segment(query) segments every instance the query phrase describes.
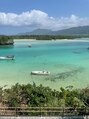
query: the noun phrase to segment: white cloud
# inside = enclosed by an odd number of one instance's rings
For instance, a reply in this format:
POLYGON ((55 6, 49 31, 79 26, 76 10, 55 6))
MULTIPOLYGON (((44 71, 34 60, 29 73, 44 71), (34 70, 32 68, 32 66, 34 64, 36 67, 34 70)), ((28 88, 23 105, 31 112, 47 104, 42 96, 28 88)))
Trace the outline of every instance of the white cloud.
POLYGON ((4 13, 0 12, 0 25, 9 26, 26 26, 36 28, 42 28, 46 29, 44 28, 48 29, 57 30, 73 27, 80 26, 89 25, 89 18, 81 18, 75 15, 70 15, 72 16, 68 17, 55 18, 51 16, 51 17, 46 13, 39 10, 33 10, 31 11, 29 13, 29 11, 21 13, 22 14, 8 13, 4 13))

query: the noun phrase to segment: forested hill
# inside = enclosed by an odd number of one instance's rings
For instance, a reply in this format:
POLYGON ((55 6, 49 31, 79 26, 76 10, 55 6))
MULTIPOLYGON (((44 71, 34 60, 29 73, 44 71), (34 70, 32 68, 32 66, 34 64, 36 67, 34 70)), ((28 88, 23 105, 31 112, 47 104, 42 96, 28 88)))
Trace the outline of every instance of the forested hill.
POLYGON ((74 27, 67 29, 56 31, 55 30, 53 34, 58 35, 89 35, 89 26, 82 26, 78 27, 74 27))
POLYGON ((79 27, 74 27, 67 29, 55 31, 52 31, 48 29, 37 29, 31 32, 21 33, 19 34, 22 35, 89 35, 89 26, 81 26, 79 27))
POLYGON ((48 29, 37 29, 31 32, 21 33, 18 35, 48 35, 52 34, 52 31, 48 29))

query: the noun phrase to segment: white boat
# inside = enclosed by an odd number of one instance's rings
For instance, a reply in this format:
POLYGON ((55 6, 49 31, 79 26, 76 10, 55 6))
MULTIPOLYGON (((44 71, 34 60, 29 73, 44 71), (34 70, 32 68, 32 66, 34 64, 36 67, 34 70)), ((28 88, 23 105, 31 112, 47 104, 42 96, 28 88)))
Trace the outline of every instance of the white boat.
POLYGON ((16 58, 13 56, 6 56, 4 57, 2 56, 1 55, 0 60, 14 60, 16 58))
POLYGON ((31 74, 34 75, 50 75, 50 72, 48 71, 32 71, 31 74))

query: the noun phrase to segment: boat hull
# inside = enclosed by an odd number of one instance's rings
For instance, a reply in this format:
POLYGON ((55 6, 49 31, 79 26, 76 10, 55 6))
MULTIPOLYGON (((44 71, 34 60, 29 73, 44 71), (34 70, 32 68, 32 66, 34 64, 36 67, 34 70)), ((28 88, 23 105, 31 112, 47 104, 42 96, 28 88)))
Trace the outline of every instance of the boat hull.
POLYGON ((16 58, 4 57, 0 57, 0 60, 14 60, 16 58))
POLYGON ((31 75, 50 75, 50 72, 46 71, 33 71, 32 70, 31 75))

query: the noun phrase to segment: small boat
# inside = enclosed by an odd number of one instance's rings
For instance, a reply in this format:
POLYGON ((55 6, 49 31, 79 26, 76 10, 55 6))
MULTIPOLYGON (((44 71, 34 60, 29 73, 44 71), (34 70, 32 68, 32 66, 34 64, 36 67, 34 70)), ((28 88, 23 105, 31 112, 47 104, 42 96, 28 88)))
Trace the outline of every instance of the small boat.
POLYGON ((48 71, 33 71, 32 70, 31 75, 50 75, 50 72, 48 71))
POLYGON ((28 47, 31 47, 31 44, 29 44, 28 47))
POLYGON ((89 46, 87 49, 89 50, 89 46))
POLYGON ((9 55, 4 57, 2 56, 1 55, 0 60, 14 60, 16 58, 13 56, 9 55))

